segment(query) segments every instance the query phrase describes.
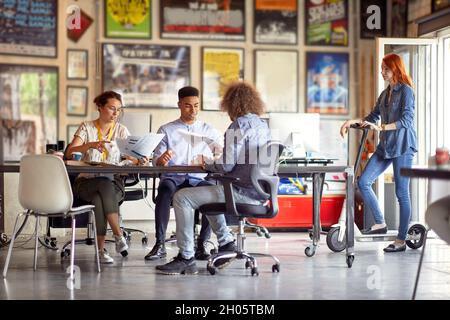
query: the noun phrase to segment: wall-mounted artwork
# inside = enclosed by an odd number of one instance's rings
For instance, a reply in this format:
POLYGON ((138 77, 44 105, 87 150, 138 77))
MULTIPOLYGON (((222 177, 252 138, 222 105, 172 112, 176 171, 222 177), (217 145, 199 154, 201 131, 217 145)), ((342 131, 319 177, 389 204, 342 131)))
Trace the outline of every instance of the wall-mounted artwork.
POLYGON ((79 79, 84 80, 88 78, 88 50, 83 50, 67 49, 67 79, 71 80, 72 79, 79 79))
POLYGON ((199 1, 171 0, 160 0, 160 36, 164 39, 194 39, 217 40, 234 40, 241 41, 245 40, 245 0, 235 0, 231 1, 227 0, 199 1))
POLYGON ((408 11, 408 0, 392 0, 391 9, 391 37, 407 37, 408 11))
POLYGON ((41 0, 13 1, 0 1, 0 53, 4 54, 33 56, 50 57, 57 57, 57 13, 58 11, 57 0, 41 0))
POLYGON ((190 84, 190 47, 186 46, 158 45, 111 44, 103 44, 103 90, 115 90, 122 94, 123 102, 126 107, 146 107, 177 108, 177 93, 180 88, 190 84))
POLYGON ((450 0, 432 0, 432 12, 438 11, 446 8, 450 7, 450 0))
POLYGON ((105 24, 105 37, 110 38, 146 39, 151 39, 151 11, 151 0, 104 0, 105 24))
POLYGON ((281 44, 296 44, 297 42, 298 9, 297 4, 297 0, 254 0, 254 43, 281 44))
POLYGON ((80 86, 67 86, 67 115, 74 116, 87 116, 88 91, 88 87, 80 86))
POLYGON ((255 50, 255 81, 256 87, 260 93, 263 101, 266 105, 266 112, 298 112, 298 52, 294 50, 277 51, 275 50, 255 50))
POLYGON ((349 110, 349 57, 347 53, 311 52, 307 52, 306 62, 307 72, 307 93, 306 112, 326 114, 348 114, 349 110))
POLYGON ((385 37, 387 34, 387 0, 360 0, 360 39, 373 39, 376 37, 385 37))
POLYGON ((32 66, 0 64, 0 116, 2 120, 4 161, 18 161, 22 155, 37 153, 45 153, 45 144, 54 143, 58 140, 58 69, 54 67, 32 66))
POLYGON ((73 11, 71 15, 67 15, 69 16, 65 19, 69 19, 69 21, 66 21, 67 37, 74 42, 78 42, 79 40, 84 34, 93 22, 93 19, 86 13, 82 9, 76 8, 79 9, 79 14, 73 11))
POLYGON ((348 0, 324 0, 320 1, 314 0, 305 0, 305 27, 306 45, 319 45, 342 46, 347 46, 348 44, 349 33, 348 24, 348 0))
POLYGON ((244 79, 244 49, 234 48, 221 48, 203 47, 202 52, 202 110, 220 110, 220 102, 225 92, 227 85, 231 82, 244 79))

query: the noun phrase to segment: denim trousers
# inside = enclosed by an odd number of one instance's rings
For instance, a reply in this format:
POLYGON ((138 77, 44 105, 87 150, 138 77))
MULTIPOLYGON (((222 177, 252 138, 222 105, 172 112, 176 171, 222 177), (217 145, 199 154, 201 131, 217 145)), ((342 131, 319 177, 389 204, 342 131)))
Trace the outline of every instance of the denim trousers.
MULTIPOLYGON (((191 259, 194 255, 194 232, 192 227, 194 223, 194 210, 198 209, 201 205, 218 202, 221 203, 225 202, 224 190, 222 185, 215 185, 213 186, 203 186, 187 188, 182 189, 176 192, 173 199, 173 206, 175 211, 176 221, 176 235, 179 252, 184 259, 191 259)), ((224 215, 207 215, 212 230, 216 235, 220 247, 234 240, 234 238, 229 229, 224 215)), ((234 190, 234 198, 237 203, 259 204, 262 203, 234 190)))
POLYGON ((405 241, 411 216, 411 204, 409 187, 410 183, 409 177, 402 176, 400 173, 401 168, 411 168, 414 155, 412 154, 405 154, 395 158, 385 159, 380 155, 375 152, 370 159, 358 181, 358 186, 365 204, 371 211, 374 217, 375 223, 380 224, 385 222, 384 217, 380 209, 377 198, 371 186, 377 178, 380 175, 388 168, 391 163, 393 164, 396 197, 397 197, 400 209, 400 220, 398 234, 397 238, 405 241))

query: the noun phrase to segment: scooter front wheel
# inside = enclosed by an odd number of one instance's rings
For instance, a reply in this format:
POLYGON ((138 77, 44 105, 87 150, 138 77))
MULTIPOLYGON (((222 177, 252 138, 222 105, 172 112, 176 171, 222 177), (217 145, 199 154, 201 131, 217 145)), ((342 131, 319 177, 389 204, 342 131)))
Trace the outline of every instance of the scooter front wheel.
POLYGON ((331 251, 336 252, 342 252, 346 247, 345 238, 344 236, 344 241, 339 241, 339 237, 340 227, 334 227, 329 230, 329 231, 326 238, 327 245, 331 251))

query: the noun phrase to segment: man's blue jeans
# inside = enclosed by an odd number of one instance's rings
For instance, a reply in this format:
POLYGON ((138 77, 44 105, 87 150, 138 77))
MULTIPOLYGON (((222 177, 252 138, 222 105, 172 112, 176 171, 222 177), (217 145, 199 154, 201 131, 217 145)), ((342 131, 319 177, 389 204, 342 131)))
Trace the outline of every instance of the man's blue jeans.
POLYGON ((358 186, 365 204, 372 212, 376 223, 381 224, 385 222, 384 217, 380 209, 377 198, 371 186, 380 174, 382 174, 392 162, 393 163, 395 186, 395 190, 400 209, 400 219, 399 230, 397 238, 405 241, 411 216, 411 206, 409 186, 410 178, 400 175, 400 168, 411 168, 414 155, 412 154, 407 154, 391 159, 385 159, 377 153, 373 154, 358 181, 358 186))

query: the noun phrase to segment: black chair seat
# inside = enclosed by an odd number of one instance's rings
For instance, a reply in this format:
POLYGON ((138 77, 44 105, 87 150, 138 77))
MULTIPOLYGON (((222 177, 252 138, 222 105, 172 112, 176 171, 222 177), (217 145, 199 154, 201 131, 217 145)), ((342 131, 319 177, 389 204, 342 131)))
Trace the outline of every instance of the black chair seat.
MULTIPOLYGON (((240 216, 245 218, 248 217, 269 218, 268 215, 270 212, 270 207, 268 206, 247 204, 243 203, 236 203, 236 209, 240 216)), ((211 215, 216 215, 225 214, 227 210, 226 209, 226 203, 210 203, 200 206, 199 210, 202 214, 211 215)))
POLYGON ((136 201, 141 200, 145 198, 142 190, 129 190, 131 191, 126 191, 125 194, 124 201, 136 201))

